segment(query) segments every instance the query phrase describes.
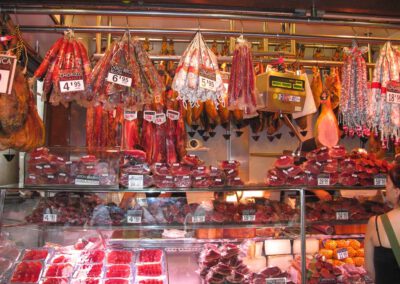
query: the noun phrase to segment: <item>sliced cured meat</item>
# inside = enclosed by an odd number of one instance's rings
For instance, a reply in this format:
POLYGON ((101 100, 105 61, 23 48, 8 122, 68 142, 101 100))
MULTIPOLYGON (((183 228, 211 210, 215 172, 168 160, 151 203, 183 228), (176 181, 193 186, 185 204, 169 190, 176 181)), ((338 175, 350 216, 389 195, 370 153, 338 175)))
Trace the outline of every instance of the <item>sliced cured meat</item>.
POLYGON ((240 162, 235 160, 225 160, 220 162, 220 166, 223 170, 236 169, 240 166, 240 162))
POLYGON ((239 171, 235 169, 231 169, 223 171, 225 172, 225 176, 229 179, 231 179, 237 177, 239 175, 239 171))
POLYGON ((273 175, 268 174, 265 181, 268 186, 282 186, 286 184, 286 179, 273 175))
POLYGON ((182 176, 187 175, 191 175, 192 171, 190 166, 183 164, 179 163, 175 163, 171 165, 170 170, 171 174, 174 175, 178 175, 182 176))
POLYGON ((190 188, 192 185, 192 180, 190 175, 183 175, 181 176, 175 176, 174 179, 175 187, 180 188, 190 188))
POLYGON ((228 178, 227 183, 228 186, 232 186, 239 187, 244 186, 244 182, 242 181, 240 177, 237 177, 233 178, 228 178))
POLYGON ((167 164, 163 163, 155 163, 151 166, 151 170, 154 175, 168 175, 170 174, 170 170, 167 164))
POLYGON ((294 165, 294 158, 291 156, 281 156, 275 161, 274 166, 279 169, 284 169, 289 168, 294 165))
POLYGON ((192 173, 191 173, 193 177, 205 177, 209 176, 209 168, 205 166, 200 166, 196 167, 192 169, 192 173))
POLYGON ((211 184, 211 182, 209 178, 208 177, 200 176, 201 177, 196 177, 192 178, 192 186, 196 188, 208 188, 211 184))
POLYGON ((329 173, 329 174, 333 173, 337 173, 338 171, 338 166, 339 164, 337 160, 328 159, 324 165, 323 166, 323 170, 321 170, 325 173, 329 173))
POLYGON ((302 167, 296 166, 292 166, 283 170, 284 174, 288 176, 289 177, 294 177, 298 175, 304 171, 300 168, 302 167))
POLYGON ((300 174, 293 177, 289 177, 287 180, 287 184, 292 186, 296 186, 305 185, 308 183, 308 178, 306 174, 300 174))
POLYGON ((182 158, 181 163, 183 164, 191 166, 199 166, 203 164, 204 162, 201 160, 195 155, 186 155, 182 158))
POLYGON ((175 187, 174 178, 173 176, 167 175, 166 176, 162 175, 154 175, 154 183, 156 187, 161 188, 171 188, 175 187))
POLYGON ((358 175, 354 174, 342 173, 339 177, 339 183, 345 186, 353 186, 357 184, 358 184, 358 175))
POLYGON ((344 146, 340 145, 336 145, 329 150, 329 154, 331 158, 336 159, 344 159, 346 156, 346 150, 344 146))
POLYGON ((277 169, 273 168, 268 171, 268 175, 280 177, 278 178, 282 179, 286 179, 287 175, 284 173, 282 169, 277 169))
POLYGON ((321 171, 322 165, 321 163, 314 160, 309 160, 305 162, 301 165, 301 166, 303 170, 304 171, 308 174, 312 174, 316 175, 320 173, 321 171))

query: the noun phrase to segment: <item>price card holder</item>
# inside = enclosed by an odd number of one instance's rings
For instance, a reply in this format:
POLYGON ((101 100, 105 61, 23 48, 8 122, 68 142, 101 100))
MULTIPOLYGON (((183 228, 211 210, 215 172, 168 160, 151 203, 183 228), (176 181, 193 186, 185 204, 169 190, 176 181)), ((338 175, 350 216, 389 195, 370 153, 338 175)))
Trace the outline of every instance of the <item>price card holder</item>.
POLYGON ((56 223, 57 221, 57 214, 55 212, 51 212, 54 211, 50 208, 46 208, 44 211, 43 216, 43 222, 46 223, 56 223))
POLYGON ((216 85, 216 75, 214 71, 211 71, 203 68, 199 70, 199 80, 200 88, 216 92, 217 83, 216 85))
POLYGON ((168 109, 167 112, 167 114, 166 114, 169 119, 172 120, 178 120, 180 116, 180 113, 177 111, 172 110, 168 109))
POLYGON ((16 68, 17 60, 15 56, 0 55, 0 94, 6 94, 11 95, 12 93, 12 89, 14 82, 15 72, 16 68))
POLYGON ((100 177, 97 175, 82 175, 80 174, 76 176, 75 181, 75 185, 91 185, 96 186, 100 185, 100 177))
POLYGON ((153 122, 155 121, 156 113, 155 111, 144 111, 143 114, 143 119, 149 122, 153 122))
POLYGON ((166 121, 166 115, 163 113, 159 113, 161 114, 156 114, 155 119, 155 124, 160 125, 164 124, 166 121))
POLYGON ((84 91, 85 89, 82 72, 77 69, 74 69, 70 70, 61 70, 60 73, 60 79, 59 86, 61 93, 75 92, 80 91, 84 91))
POLYGON ((110 71, 107 76, 106 81, 127 87, 131 87, 132 81, 132 74, 130 69, 120 65, 112 65, 110 71))
POLYGON ((330 178, 329 174, 319 174, 317 178, 317 182, 318 186, 330 186, 330 178))
POLYGON ((374 186, 382 187, 386 186, 386 175, 382 174, 378 174, 374 176, 374 186))
POLYGON ((349 220, 349 212, 346 210, 340 210, 336 211, 336 220, 349 220))
POLYGON ((136 111, 124 110, 124 119, 128 121, 132 121, 137 119, 137 113, 136 111))
POLYGON ((128 210, 127 213, 127 223, 130 224, 141 224, 142 222, 142 210, 128 210))
POLYGON ((254 222, 256 220, 255 211, 251 209, 249 210, 243 210, 242 215, 242 221, 245 222, 254 222))
POLYGON ((337 256, 338 260, 340 260, 348 258, 348 252, 347 248, 341 248, 337 250, 337 256))
POLYGON ((204 223, 205 221, 205 215, 196 215, 192 216, 192 223, 204 223))
POLYGON ((266 279, 266 284, 286 284, 287 282, 287 281, 286 277, 283 277, 279 278, 270 278, 266 279))
POLYGON ((131 189, 139 189, 143 188, 143 175, 129 175, 128 178, 128 187, 131 189))

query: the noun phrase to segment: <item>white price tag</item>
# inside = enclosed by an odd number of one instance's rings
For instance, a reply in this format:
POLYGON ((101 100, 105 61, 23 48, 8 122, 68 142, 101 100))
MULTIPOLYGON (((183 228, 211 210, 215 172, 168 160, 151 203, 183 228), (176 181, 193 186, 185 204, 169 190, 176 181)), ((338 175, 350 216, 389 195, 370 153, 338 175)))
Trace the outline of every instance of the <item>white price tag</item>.
POLYGON ((167 113, 167 117, 171 120, 178 120, 180 116, 180 113, 178 111, 170 110, 168 108, 167 113))
POLYGON ((99 176, 95 175, 77 175, 77 176, 75 179, 75 185, 92 185, 96 186, 100 185, 100 183, 99 176))
POLYGON ((192 223, 204 223, 205 221, 205 215, 200 215, 196 216, 192 216, 192 223))
POLYGON ((346 210, 339 210, 341 211, 337 211, 336 214, 336 220, 349 220, 349 212, 346 210))
POLYGON ((266 279, 266 284, 285 284, 287 283, 287 279, 284 277, 280 277, 282 278, 270 278, 266 279))
POLYGON ((124 119, 129 121, 133 121, 133 120, 137 119, 137 112, 135 111, 124 110, 124 119))
POLYGON ((75 92, 80 91, 84 91, 84 85, 83 80, 70 80, 68 81, 60 81, 60 89, 61 93, 75 92))
POLYGON ((130 87, 132 83, 132 78, 131 78, 121 75, 116 74, 109 72, 107 78, 105 79, 109 82, 113 83, 127 87, 130 87))
POLYGON ((330 184, 330 179, 329 175, 319 175, 317 179, 317 182, 318 186, 329 186, 330 184))
POLYGON ((143 115, 143 119, 149 122, 154 122, 156 114, 155 111, 144 111, 143 115))
POLYGON ((131 70, 122 66, 117 65, 113 65, 112 67, 111 65, 111 69, 107 76, 106 81, 120 85, 127 87, 131 87, 132 81, 131 70))
POLYGON ((205 89, 216 92, 217 83, 216 85, 216 74, 207 70, 203 69, 200 69, 199 74, 200 89, 201 88, 205 89))
POLYGON ((254 222, 256 220, 256 216, 254 215, 243 215, 242 217, 242 221, 245 222, 254 222))
POLYGON ((52 223, 56 223, 57 221, 57 214, 50 214, 47 213, 43 214, 43 222, 52 223))
POLYGON ((140 224, 142 221, 142 210, 128 210, 127 213, 127 223, 130 224, 140 224))
POLYGON ((340 260, 348 258, 348 252, 347 248, 342 248, 337 251, 337 256, 338 260, 340 260))
POLYGON ((374 176, 374 186, 386 186, 386 179, 385 175, 379 175, 381 174, 374 176))
POLYGON ((164 124, 166 121, 166 115, 163 113, 159 113, 161 114, 156 114, 155 119, 155 124, 160 125, 164 124))
POLYGON ((0 93, 3 94, 11 94, 14 81, 14 78, 16 66, 17 61, 15 56, 0 55, 0 93))
POLYGON ((36 85, 36 92, 38 95, 42 95, 43 93, 43 88, 44 82, 39 80, 35 81, 37 82, 36 85))
POLYGON ((387 92, 386 97, 387 102, 393 104, 400 104, 400 93, 391 92, 387 92))
POLYGON ((134 189, 143 188, 143 175, 129 175, 128 179, 128 187, 134 189))

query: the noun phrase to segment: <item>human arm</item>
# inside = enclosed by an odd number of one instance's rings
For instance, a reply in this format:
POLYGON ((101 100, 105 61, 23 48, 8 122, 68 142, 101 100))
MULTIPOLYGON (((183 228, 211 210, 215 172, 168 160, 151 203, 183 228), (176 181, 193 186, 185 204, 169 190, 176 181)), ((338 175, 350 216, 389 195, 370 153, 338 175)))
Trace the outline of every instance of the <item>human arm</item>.
POLYGON ((375 216, 374 216, 369 219, 369 221, 367 227, 364 243, 365 259, 365 267, 368 273, 372 278, 373 279, 375 279, 375 269, 373 260, 374 258, 374 250, 373 235, 375 231, 375 216))

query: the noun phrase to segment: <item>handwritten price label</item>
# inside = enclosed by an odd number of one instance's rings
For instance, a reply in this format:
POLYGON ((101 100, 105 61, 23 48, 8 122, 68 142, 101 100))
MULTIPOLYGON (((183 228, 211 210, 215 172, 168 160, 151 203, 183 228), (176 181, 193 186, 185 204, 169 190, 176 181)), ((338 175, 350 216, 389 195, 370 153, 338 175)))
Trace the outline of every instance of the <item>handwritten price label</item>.
POLYGON ((199 215, 197 216, 193 216, 192 219, 192 223, 204 223, 205 221, 205 216, 203 215, 199 215))
POLYGON ((124 110, 124 119, 130 121, 136 120, 137 118, 137 112, 135 111, 124 110))
POLYGON ((43 214, 43 222, 50 223, 56 223, 57 221, 57 214, 52 214, 47 213, 43 214))
POLYGON ((200 87, 201 88, 205 89, 216 92, 217 83, 216 85, 216 75, 214 72, 203 69, 200 69, 199 75, 200 87))
POLYGON ((156 115, 155 111, 144 111, 143 116, 144 120, 148 121, 149 122, 154 122, 156 115))
POLYGON ((400 93, 391 92, 387 92, 386 99, 388 103, 395 104, 400 104, 400 93))
POLYGON ((128 187, 134 189, 144 188, 143 187, 143 175, 129 175, 128 180, 128 187))
POLYGON ((163 113, 159 113, 161 114, 156 114, 155 119, 155 124, 160 125, 164 124, 166 121, 166 115, 163 113))
POLYGON ((339 210, 341 211, 337 211, 336 214, 336 220, 349 220, 349 212, 346 210, 339 210))

